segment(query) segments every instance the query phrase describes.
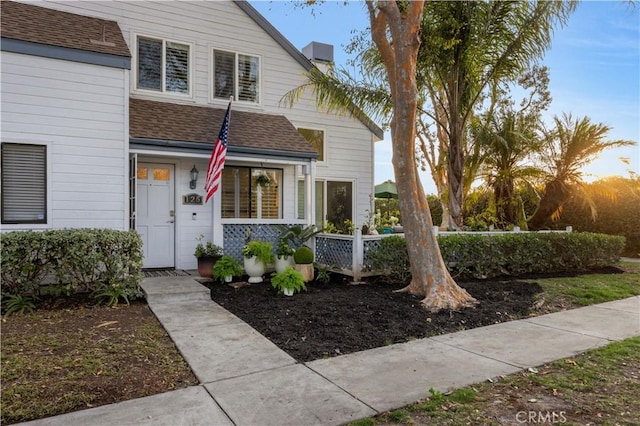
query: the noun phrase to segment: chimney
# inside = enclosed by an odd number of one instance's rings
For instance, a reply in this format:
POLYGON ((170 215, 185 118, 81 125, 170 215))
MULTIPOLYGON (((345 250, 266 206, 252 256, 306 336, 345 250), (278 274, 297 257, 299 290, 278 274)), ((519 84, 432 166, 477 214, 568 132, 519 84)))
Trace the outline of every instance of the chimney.
POLYGON ((302 49, 302 53, 317 67, 322 71, 326 73, 332 72, 334 59, 333 54, 333 45, 313 41, 302 49))

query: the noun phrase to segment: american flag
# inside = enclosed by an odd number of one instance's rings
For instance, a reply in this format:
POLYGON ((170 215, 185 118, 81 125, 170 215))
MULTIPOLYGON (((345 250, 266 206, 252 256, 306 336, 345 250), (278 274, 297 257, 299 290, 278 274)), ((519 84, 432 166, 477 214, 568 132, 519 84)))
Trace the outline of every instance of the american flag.
POLYGON ((213 196, 220 186, 220 182, 226 156, 229 127, 229 121, 231 101, 228 106, 222 126, 214 146, 212 152, 208 165, 206 180, 204 188, 207 194, 206 193, 205 204, 213 196))

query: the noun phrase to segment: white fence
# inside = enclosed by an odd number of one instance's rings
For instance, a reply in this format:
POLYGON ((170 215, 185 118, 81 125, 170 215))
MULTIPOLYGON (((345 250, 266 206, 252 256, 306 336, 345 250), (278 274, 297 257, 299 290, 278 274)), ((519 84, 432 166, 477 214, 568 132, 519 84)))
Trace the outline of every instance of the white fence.
MULTIPOLYGON (((332 271, 353 277, 354 282, 360 281, 362 277, 379 275, 379 273, 371 270, 371 260, 369 254, 371 250, 380 246, 379 242, 383 239, 394 235, 404 237, 403 233, 372 235, 362 235, 362 231, 358 229, 351 235, 321 233, 315 237, 315 255, 317 263, 329 267, 332 271)), ((513 231, 500 231, 478 232, 474 231, 444 232, 439 231, 437 226, 433 228, 436 235, 444 235, 467 234, 491 236, 523 232, 516 226, 513 231)), ((572 227, 568 226, 565 230, 557 231, 536 231, 539 232, 572 232, 572 227)))

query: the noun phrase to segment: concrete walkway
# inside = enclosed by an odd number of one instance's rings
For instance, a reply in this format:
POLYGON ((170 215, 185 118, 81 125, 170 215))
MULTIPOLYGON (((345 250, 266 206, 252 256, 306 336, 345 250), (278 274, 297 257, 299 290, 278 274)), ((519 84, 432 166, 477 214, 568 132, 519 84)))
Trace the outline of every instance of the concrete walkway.
POLYGON ((619 340, 640 335, 640 296, 618 301, 409 342, 307 363, 299 363, 238 318, 210 300, 208 289, 189 277, 155 277, 145 279, 143 285, 149 305, 169 334, 201 383, 193 387, 26 423, 30 425, 230 425, 338 425, 402 406, 429 396, 429 387, 443 392, 569 356, 619 340))

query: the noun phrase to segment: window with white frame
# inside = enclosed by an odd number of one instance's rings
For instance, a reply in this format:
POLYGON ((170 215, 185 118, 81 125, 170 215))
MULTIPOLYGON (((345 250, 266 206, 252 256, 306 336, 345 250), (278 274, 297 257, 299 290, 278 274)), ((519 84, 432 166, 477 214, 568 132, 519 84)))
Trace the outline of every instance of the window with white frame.
POLYGON ((47 224, 47 147, 43 145, 8 143, 1 143, 1 224, 47 224))
POLYGON ((137 75, 136 88, 140 90, 147 90, 165 93, 190 94, 190 72, 191 62, 190 45, 151 37, 137 36, 137 75))
POLYGON ((213 97, 216 99, 228 99, 232 95, 235 100, 254 103, 260 103, 260 57, 213 49, 213 97))
POLYGON ((325 133, 323 130, 303 128, 297 128, 298 132, 303 136, 318 153, 317 161, 322 163, 325 159, 325 133))
POLYGON ((274 169, 226 166, 223 171, 221 189, 222 218, 244 218, 267 219, 282 219, 282 169, 274 169))

